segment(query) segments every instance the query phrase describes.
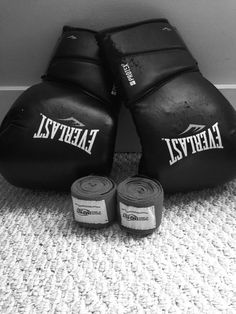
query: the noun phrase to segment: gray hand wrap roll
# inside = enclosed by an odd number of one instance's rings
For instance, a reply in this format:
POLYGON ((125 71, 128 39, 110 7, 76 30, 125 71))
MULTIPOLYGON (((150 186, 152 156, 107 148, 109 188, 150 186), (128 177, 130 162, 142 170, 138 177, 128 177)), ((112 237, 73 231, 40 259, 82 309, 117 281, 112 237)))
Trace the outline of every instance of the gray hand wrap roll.
POLYGON ((115 220, 116 208, 116 184, 110 179, 106 177, 98 176, 87 176, 77 180, 72 184, 71 191, 72 198, 74 211, 74 215, 75 219, 81 226, 95 228, 100 228, 105 227, 109 225, 115 220))
POLYGON ((139 235, 146 235, 153 232, 157 228, 158 228, 161 222, 164 195, 162 187, 158 181, 143 177, 136 176, 134 177, 130 177, 125 180, 118 185, 117 192, 118 220, 122 229, 124 229, 129 232, 139 235))

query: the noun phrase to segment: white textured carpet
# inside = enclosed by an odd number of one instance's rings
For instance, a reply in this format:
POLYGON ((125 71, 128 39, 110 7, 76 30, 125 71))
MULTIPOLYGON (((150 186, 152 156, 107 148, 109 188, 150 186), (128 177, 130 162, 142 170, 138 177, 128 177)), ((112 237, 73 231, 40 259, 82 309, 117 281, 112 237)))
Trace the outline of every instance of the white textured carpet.
MULTIPOLYGON (((109 228, 98 231, 79 228, 73 220, 71 199, 69 194, 26 190, 13 187, 0 177, 0 313, 95 313, 120 313, 208 313, 236 313, 236 180, 212 190, 165 197, 163 221, 159 230, 147 238, 135 238, 121 231, 116 224, 109 228)), ((135 172, 139 155, 116 155, 112 177, 118 181, 135 172)))

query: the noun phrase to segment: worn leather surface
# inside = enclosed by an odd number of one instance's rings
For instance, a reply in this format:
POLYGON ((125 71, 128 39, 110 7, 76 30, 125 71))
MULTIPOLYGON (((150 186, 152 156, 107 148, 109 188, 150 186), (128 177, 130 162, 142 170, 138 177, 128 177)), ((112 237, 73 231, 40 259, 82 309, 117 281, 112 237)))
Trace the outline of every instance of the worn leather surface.
POLYGON ((201 75, 196 61, 187 48, 177 31, 167 20, 157 19, 106 30, 99 33, 97 37, 104 56, 111 69, 118 91, 131 111, 141 143, 143 154, 140 166, 140 173, 159 179, 165 190, 169 192, 181 192, 214 186, 225 182, 236 176, 236 113, 232 106, 218 90, 206 79, 201 75))
POLYGON ((111 94, 112 82, 99 57, 98 48, 93 31, 68 27, 64 27, 63 31, 42 82, 28 89, 16 100, 4 119, 0 128, 0 173, 11 183, 18 186, 33 188, 69 189, 74 180, 82 176, 92 174, 108 174, 112 164, 118 113, 118 104, 111 94))

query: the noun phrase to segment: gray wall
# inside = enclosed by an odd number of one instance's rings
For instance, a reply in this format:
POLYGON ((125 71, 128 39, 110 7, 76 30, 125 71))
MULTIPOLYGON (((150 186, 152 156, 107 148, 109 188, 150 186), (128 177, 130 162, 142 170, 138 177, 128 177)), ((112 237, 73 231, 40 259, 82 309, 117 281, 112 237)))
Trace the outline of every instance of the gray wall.
MULTIPOLYGON (((64 24, 91 28, 97 30, 107 27, 153 18, 166 17, 176 26, 198 62, 203 74, 211 81, 216 84, 223 84, 222 88, 226 96, 230 95, 230 100, 236 104, 236 0, 139 0, 58 0, 0 0, 0 121, 19 92, 15 91, 19 86, 27 86, 39 81, 46 67, 56 41, 64 24)), ((124 143, 118 139, 118 150, 137 149, 137 138, 133 139, 134 130, 132 125, 130 132, 129 125, 130 119, 123 110, 121 116, 123 128, 122 132, 129 134, 128 141, 124 143)), ((119 132, 119 136, 125 137, 119 132)))

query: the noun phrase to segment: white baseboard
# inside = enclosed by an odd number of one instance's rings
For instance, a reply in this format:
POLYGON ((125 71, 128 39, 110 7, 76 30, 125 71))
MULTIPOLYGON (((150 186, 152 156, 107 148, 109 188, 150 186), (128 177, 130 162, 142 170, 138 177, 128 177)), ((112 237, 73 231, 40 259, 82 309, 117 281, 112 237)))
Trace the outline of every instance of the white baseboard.
MULTIPOLYGON (((28 86, 0 86, 0 91, 2 92, 6 91, 4 92, 13 91, 23 91, 30 87, 28 86)), ((217 89, 224 90, 233 90, 235 89, 236 91, 236 84, 214 84, 217 89)))
POLYGON ((2 92, 17 91, 22 91, 26 90, 29 86, 0 86, 0 91, 2 92))
POLYGON ((236 84, 214 84, 216 88, 220 89, 221 90, 227 89, 225 90, 229 89, 231 90, 235 89, 236 91, 236 84))
MULTIPOLYGON (((140 144, 136 132, 131 116, 129 112, 126 108, 122 107, 119 118, 119 123, 116 142, 116 152, 136 152, 141 150, 140 144)), ((0 86, 0 123, 12 104, 15 100, 22 92, 28 88, 28 86, 0 86)), ((236 110, 236 84, 214 84, 230 102, 236 110)))

